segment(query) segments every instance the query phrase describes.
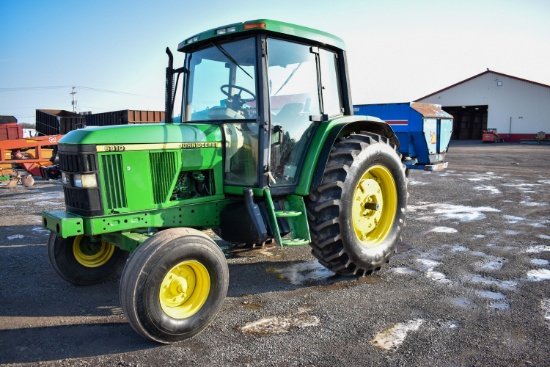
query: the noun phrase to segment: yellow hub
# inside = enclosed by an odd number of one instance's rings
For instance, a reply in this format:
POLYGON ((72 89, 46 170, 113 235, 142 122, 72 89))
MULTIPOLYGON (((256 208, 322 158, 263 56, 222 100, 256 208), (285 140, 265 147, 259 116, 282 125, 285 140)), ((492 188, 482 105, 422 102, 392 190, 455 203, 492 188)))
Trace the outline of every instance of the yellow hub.
POLYGON ((352 208, 352 221, 355 233, 357 237, 361 242, 364 247, 370 248, 378 246, 388 235, 395 219, 398 199, 397 196, 396 184, 390 171, 385 166, 377 165, 369 168, 363 175, 356 186, 353 197, 352 208))
POLYGON ((160 289, 159 297, 162 310, 169 316, 176 319, 183 319, 191 316, 198 312, 207 300, 210 289, 210 278, 209 273, 205 266, 199 262, 194 260, 188 260, 179 263, 168 271, 161 284, 160 289))
POLYGON ((107 263, 112 256, 115 250, 115 246, 109 242, 101 241, 94 242, 88 237, 87 237, 81 235, 76 237, 73 242, 73 253, 77 262, 86 267, 92 268, 99 267, 107 263))

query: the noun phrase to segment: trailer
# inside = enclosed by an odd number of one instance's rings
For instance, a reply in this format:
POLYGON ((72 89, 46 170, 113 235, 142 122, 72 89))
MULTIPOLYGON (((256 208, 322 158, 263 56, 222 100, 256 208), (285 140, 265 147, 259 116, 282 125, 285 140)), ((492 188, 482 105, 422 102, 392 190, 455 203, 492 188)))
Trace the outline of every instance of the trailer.
POLYGON ((101 126, 122 125, 135 124, 158 123, 164 120, 165 111, 152 111, 130 110, 122 110, 118 111, 108 112, 87 115, 85 116, 86 122, 86 126, 101 126))
POLYGON ((36 132, 40 135, 46 135, 44 136, 65 134, 73 130, 84 127, 85 123, 85 118, 80 114, 64 110, 44 109, 36 109, 36 132))
POLYGON ((449 165, 444 159, 449 147, 453 124, 453 116, 442 110, 441 105, 426 103, 411 102, 407 103, 370 104, 360 105, 354 105, 354 114, 361 115, 376 116, 387 122, 393 129, 399 140, 400 147, 398 151, 406 158, 403 162, 408 169, 420 169, 429 171, 445 169, 449 165))
POLYGON ((0 116, 0 141, 12 139, 18 139, 23 138, 23 129, 21 125, 18 125, 17 120, 14 116, 0 116))

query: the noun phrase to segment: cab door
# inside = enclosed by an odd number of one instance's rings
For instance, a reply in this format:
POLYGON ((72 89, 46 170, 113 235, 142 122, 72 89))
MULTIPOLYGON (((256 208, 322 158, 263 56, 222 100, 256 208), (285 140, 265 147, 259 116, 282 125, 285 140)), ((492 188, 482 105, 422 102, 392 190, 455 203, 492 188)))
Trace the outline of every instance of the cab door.
POLYGON ((310 46, 277 39, 268 39, 268 60, 269 100, 271 124, 271 133, 270 175, 271 186, 285 186, 297 184, 300 171, 299 167, 315 126, 309 116, 320 114, 320 107, 318 86, 317 55, 311 51, 310 46))

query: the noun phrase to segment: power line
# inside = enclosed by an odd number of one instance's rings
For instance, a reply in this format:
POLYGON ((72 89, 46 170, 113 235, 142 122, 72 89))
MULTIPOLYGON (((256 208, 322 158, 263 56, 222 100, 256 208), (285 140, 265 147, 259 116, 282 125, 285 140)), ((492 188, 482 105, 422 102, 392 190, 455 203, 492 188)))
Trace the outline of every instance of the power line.
POLYGON ((44 86, 26 87, 22 87, 0 88, 0 92, 16 92, 21 91, 44 90, 58 89, 71 88, 76 88, 88 90, 98 92, 111 94, 122 95, 138 96, 149 97, 158 97, 160 96, 155 96, 139 94, 135 93, 98 88, 84 86, 80 86, 44 86))
POLYGON ((70 88, 70 86, 43 86, 41 87, 20 87, 4 88, 0 88, 0 92, 23 91, 32 90, 42 90, 57 89, 70 88))
POLYGON ((100 92, 115 94, 120 95, 131 95, 136 96, 155 97, 153 96, 145 95, 128 92, 118 91, 116 91, 105 89, 96 88, 83 86, 77 86, 77 88, 83 89, 100 92))

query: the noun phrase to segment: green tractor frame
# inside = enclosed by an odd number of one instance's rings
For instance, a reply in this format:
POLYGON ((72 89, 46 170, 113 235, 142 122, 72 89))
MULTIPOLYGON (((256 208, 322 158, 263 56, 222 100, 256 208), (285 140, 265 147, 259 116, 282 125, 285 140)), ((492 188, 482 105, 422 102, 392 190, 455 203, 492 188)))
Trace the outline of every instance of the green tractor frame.
POLYGON ((119 293, 121 306, 131 326, 144 337, 163 343, 177 342, 203 331, 220 310, 228 290, 229 272, 223 252, 203 230, 212 228, 224 241, 254 245, 273 241, 281 246, 309 245, 320 263, 339 275, 361 277, 378 270, 393 254, 404 227, 408 193, 404 159, 397 151, 399 142, 391 127, 379 118, 353 115, 344 41, 332 35, 301 26, 270 20, 253 20, 206 31, 182 41, 177 50, 186 53, 184 66, 174 69, 170 50, 166 82, 166 122, 158 124, 92 127, 71 131, 58 144, 66 211, 43 212, 43 224, 51 233, 47 244, 50 263, 60 277, 75 285, 99 284, 122 270, 119 293), (178 82, 182 84, 181 116, 172 119, 178 82))

